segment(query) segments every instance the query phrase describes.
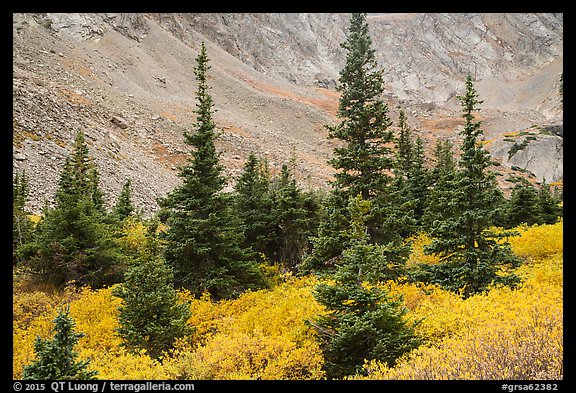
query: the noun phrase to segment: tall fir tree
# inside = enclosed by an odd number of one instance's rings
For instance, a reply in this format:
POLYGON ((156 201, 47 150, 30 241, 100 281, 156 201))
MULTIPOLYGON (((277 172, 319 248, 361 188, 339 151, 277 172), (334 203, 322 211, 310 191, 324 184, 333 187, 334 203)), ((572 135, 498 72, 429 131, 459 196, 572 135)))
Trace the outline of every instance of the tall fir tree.
POLYGON ((349 198, 361 195, 363 199, 373 201, 372 210, 366 222, 371 242, 396 245, 398 249, 396 257, 405 259, 409 250, 401 246, 402 241, 399 229, 404 226, 404 214, 397 214, 397 194, 388 189, 391 184, 391 174, 394 164, 394 155, 389 144, 393 141, 393 132, 389 128, 391 122, 388 116, 388 108, 381 98, 383 91, 383 71, 379 70, 369 31, 365 13, 354 13, 351 18, 346 40, 341 45, 346 51, 346 62, 340 74, 337 90, 341 93, 337 116, 342 120, 336 126, 328 126, 329 138, 341 141, 343 146, 334 148, 334 156, 329 162, 335 170, 335 178, 332 184, 332 192, 324 209, 324 219, 319 228, 319 235, 315 238, 313 251, 303 266, 304 271, 322 269, 330 261, 337 259, 348 245, 348 240, 342 235, 350 219, 344 215, 349 198))
POLYGON ((42 218, 35 231, 34 241, 26 248, 32 270, 40 275, 47 281, 59 286, 71 281, 96 287, 113 284, 120 280, 126 265, 126 256, 122 253, 113 227, 107 221, 103 195, 99 188, 99 176, 96 166, 89 155, 89 151, 83 133, 79 132, 76 137, 73 151, 67 158, 61 174, 54 207, 45 206, 42 218))
POLYGON ((309 245, 309 238, 316 231, 319 202, 318 197, 312 191, 306 192, 301 189, 296 180, 294 173, 294 160, 289 164, 283 164, 280 174, 271 179, 266 161, 258 160, 254 154, 250 154, 245 164, 244 169, 235 186, 236 194, 236 206, 244 224, 245 230, 245 247, 251 247, 263 260, 280 264, 286 269, 293 271, 300 262, 309 245))
POLYGON ((53 321, 54 325, 53 329, 54 335, 52 339, 43 339, 37 336, 34 346, 35 358, 32 363, 23 367, 22 379, 27 380, 87 380, 96 379, 98 372, 94 370, 89 370, 90 360, 81 361, 77 360, 78 355, 74 348, 78 342, 80 338, 85 337, 84 333, 79 333, 75 331, 75 323, 70 314, 69 306, 62 306, 58 311, 58 315, 53 321))
POLYGON ((403 212, 406 218, 404 221, 404 228, 401 233, 404 238, 420 229, 422 226, 422 217, 427 204, 429 189, 430 178, 425 163, 423 140, 418 136, 414 142, 412 135, 411 129, 407 122, 407 118, 404 111, 400 109, 399 118, 399 134, 396 143, 396 162, 394 170, 394 187, 391 191, 396 193, 395 204, 398 211, 403 212))
POLYGON ((453 143, 447 140, 437 139, 434 151, 435 164, 429 174, 430 187, 428 199, 430 201, 424 210, 421 222, 423 230, 429 231, 435 220, 442 220, 445 215, 452 216, 456 214, 454 210, 448 211, 444 210, 452 206, 450 202, 452 198, 457 174, 457 162, 452 151, 453 143))
POLYGON ((352 15, 346 41, 341 45, 347 52, 345 67, 341 70, 337 90, 341 93, 337 117, 343 120, 336 126, 328 126, 329 138, 341 140, 346 145, 334 149, 334 158, 329 162, 336 171, 333 189, 346 200, 359 194, 366 200, 371 200, 389 184, 390 177, 387 171, 393 167, 393 153, 387 144, 393 140, 393 133, 389 128, 391 122, 388 116, 388 106, 382 101, 383 85, 382 70, 378 70, 378 64, 369 33, 369 27, 366 20, 366 14, 357 13, 352 15))
POLYGON ((513 235, 507 231, 496 233, 491 228, 502 207, 503 196, 497 185, 495 173, 488 170, 491 161, 489 153, 482 146, 480 139, 483 133, 480 121, 475 121, 474 113, 481 102, 473 86, 472 78, 468 75, 465 95, 458 97, 461 102, 465 123, 462 135, 461 155, 458 163, 459 169, 454 180, 451 195, 436 201, 437 209, 443 212, 443 217, 437 217, 431 225, 430 232, 433 241, 424 251, 430 254, 437 254, 441 261, 438 265, 429 266, 423 265, 418 275, 425 281, 436 283, 467 297, 484 290, 494 282, 514 286, 519 282, 518 277, 511 273, 505 273, 502 269, 516 266, 521 262, 513 253, 509 244, 498 240, 513 235))
POLYGON ((247 289, 257 289, 263 285, 263 279, 250 250, 242 248, 243 234, 240 221, 233 208, 233 199, 231 194, 223 192, 226 181, 215 144, 218 135, 212 115, 213 103, 208 84, 209 61, 204 43, 202 43, 194 71, 197 82, 196 101, 196 121, 193 132, 184 132, 185 143, 192 147, 192 153, 187 165, 181 167, 179 175, 183 180, 183 184, 158 201, 164 212, 169 229, 162 233, 167 245, 165 256, 167 264, 173 269, 176 285, 188 289, 198 296, 207 290, 216 299, 236 297, 247 289))
POLYGON ((506 212, 505 214, 507 227, 510 228, 517 226, 524 223, 528 225, 532 225, 540 223, 540 207, 538 203, 538 192, 530 182, 523 178, 517 178, 509 199, 506 204, 506 212))
POLYGON ((414 201, 414 205, 412 210, 416 228, 422 228, 422 219, 426 208, 428 204, 428 199, 430 184, 430 177, 429 172, 425 165, 424 143, 421 137, 417 137, 414 148, 413 159, 413 163, 410 169, 408 180, 408 185, 409 193, 414 201))
POLYGON ((295 270, 300 263, 308 245, 309 238, 316 229, 316 217, 318 206, 313 194, 305 194, 298 185, 293 170, 285 163, 272 189, 273 213, 276 237, 275 249, 272 253, 272 260, 282 263, 284 267, 290 270, 295 270))
POLYGON ((401 109, 399 112, 399 119, 398 121, 399 133, 396 144, 397 177, 406 179, 412 171, 414 143, 413 142, 411 133, 411 129, 408 124, 405 112, 401 109))

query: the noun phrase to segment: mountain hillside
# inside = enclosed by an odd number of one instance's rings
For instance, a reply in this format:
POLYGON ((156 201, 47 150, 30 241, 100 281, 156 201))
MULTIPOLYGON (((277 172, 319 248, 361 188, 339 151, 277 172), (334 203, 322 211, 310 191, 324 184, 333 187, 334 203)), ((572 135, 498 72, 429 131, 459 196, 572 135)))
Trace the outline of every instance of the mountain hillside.
MULTIPOLYGON (((84 131, 100 170, 103 188, 111 202, 127 178, 132 179, 135 205, 149 214, 157 209, 155 200, 179 184, 177 169, 188 157, 181 133, 194 123, 195 85, 192 67, 201 42, 205 41, 211 62, 210 83, 217 112, 214 116, 222 133, 218 144, 231 179, 238 174, 250 150, 268 159, 273 172, 295 152, 299 179, 313 187, 325 187, 333 169, 327 164, 336 142, 328 140, 324 125, 335 123, 338 103, 337 78, 345 59, 342 47, 350 15, 344 14, 13 14, 13 170, 25 170, 30 179, 30 209, 39 212, 44 200, 52 198, 59 174, 77 131, 84 131)), ((532 181, 561 181, 563 176, 563 123, 559 81, 563 65, 563 14, 369 14, 373 44, 384 73, 386 96, 392 120, 396 123, 398 110, 403 107, 417 133, 425 138, 429 152, 436 137, 458 139, 460 119, 457 95, 462 94, 466 75, 472 74, 483 103, 481 110, 486 146, 501 164, 499 171, 533 176, 532 181)), ((511 186, 502 180, 503 188, 511 186)))

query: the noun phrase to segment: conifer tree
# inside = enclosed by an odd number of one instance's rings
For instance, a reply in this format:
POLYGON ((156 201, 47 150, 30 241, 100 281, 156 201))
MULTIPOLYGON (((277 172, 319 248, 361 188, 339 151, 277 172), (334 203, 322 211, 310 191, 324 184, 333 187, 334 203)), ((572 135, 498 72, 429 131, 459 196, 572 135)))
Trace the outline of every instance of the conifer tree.
POLYGON ((169 229, 162 233, 167 243, 165 255, 166 261, 173 270, 176 286, 187 288, 197 296, 208 290, 215 299, 235 297, 247 289, 256 289, 262 286, 263 279, 250 250, 242 248, 243 234, 240 221, 233 208, 233 199, 231 194, 223 192, 226 182, 215 145, 218 134, 212 115, 213 103, 207 82, 209 66, 205 45, 202 43, 194 71, 197 80, 196 105, 196 121, 193 132, 184 132, 185 143, 191 147, 193 151, 187 165, 181 167, 179 175, 183 180, 183 184, 175 189, 164 198, 160 199, 159 203, 164 212, 169 229))
POLYGON ((243 171, 237 180, 235 187, 235 196, 236 208, 244 227, 244 238, 243 247, 250 248, 259 256, 265 256, 270 257, 272 250, 270 246, 275 238, 274 228, 273 205, 270 188, 270 174, 266 162, 259 160, 254 153, 251 152, 244 166, 243 171))
POLYGON ((280 263, 287 269, 294 270, 300 262, 309 244, 309 238, 316 230, 317 225, 318 197, 312 192, 304 192, 299 186, 293 173, 295 165, 283 164, 280 174, 271 180, 266 162, 260 161, 252 153, 246 162, 244 169, 236 184, 236 205, 245 227, 245 246, 250 247, 265 260, 280 263))
POLYGON ((434 153, 435 165, 430 174, 431 178, 432 186, 436 186, 442 177, 450 174, 454 174, 456 170, 457 164, 456 160, 452 151, 453 144, 449 140, 439 139, 436 142, 434 153))
POLYGON ((519 280, 516 275, 502 273, 501 268, 515 266, 521 262, 512 252, 508 243, 499 243, 497 239, 512 236, 511 232, 496 233, 490 229, 501 208, 502 194, 497 186, 495 174, 487 169, 491 162, 489 154, 479 142, 482 135, 481 122, 475 120, 474 112, 481 103, 473 86, 472 78, 468 75, 465 95, 460 97, 465 122, 464 129, 461 133, 463 138, 459 168, 454 180, 451 195, 436 201, 437 209, 443 212, 443 217, 438 217, 432 222, 430 233, 433 239, 432 243, 425 248, 425 252, 439 255, 441 260, 438 265, 430 266, 423 265, 418 275, 423 280, 439 284, 450 290, 461 293, 465 297, 483 291, 492 283, 499 283, 515 286, 519 280))
POLYGON ((22 251, 28 243, 32 240, 33 232, 33 224, 29 217, 25 207, 28 197, 28 180, 24 171, 22 174, 16 173, 13 179, 13 218, 12 222, 13 226, 13 265, 15 265, 23 260, 22 255, 22 251))
POLYGON ((429 202, 424 211, 422 218, 422 225, 424 230, 428 231, 435 220, 442 220, 446 215, 451 216, 456 214, 454 210, 448 211, 444 210, 451 206, 450 202, 453 197, 453 190, 455 186, 457 171, 457 164, 452 151, 453 144, 447 140, 437 139, 434 153, 435 165, 430 172, 430 181, 429 202))
POLYGON ((42 339, 37 336, 34 346, 34 350, 36 357, 32 363, 23 367, 22 379, 27 380, 87 380, 96 379, 97 371, 88 369, 90 362, 89 360, 81 361, 77 360, 78 354, 74 349, 80 338, 84 337, 84 333, 77 333, 75 330, 75 323, 73 319, 69 314, 69 306, 59 308, 57 317, 52 321, 55 325, 53 328, 54 335, 52 339, 42 339))
POLYGON ((112 211, 112 215, 116 220, 121 221, 133 214, 135 209, 133 205, 132 201, 131 180, 129 178, 124 184, 121 191, 119 195, 116 203, 112 211))
POLYGON ((428 199, 430 183, 430 177, 427 169, 425 166, 425 159, 423 141, 420 137, 417 137, 414 149, 413 158, 413 163, 410 170, 408 181, 408 185, 409 193, 414 200, 413 215, 418 228, 422 227, 422 218, 428 203, 428 199))
POLYGON ((350 200, 348 208, 351 218, 349 237, 351 246, 343 252, 342 259, 334 275, 335 284, 322 283, 316 286, 314 296, 319 303, 326 307, 328 313, 308 323, 315 327, 325 359, 324 368, 329 378, 340 378, 360 372, 365 360, 378 360, 392 367, 398 357, 419 345, 412 326, 405 323, 404 316, 407 311, 401 304, 401 299, 392 297, 379 287, 369 285, 378 281, 393 278, 396 270, 387 265, 384 246, 369 244, 369 237, 364 224, 371 207, 369 201, 364 200, 359 196, 350 200))
POLYGON ((429 190, 430 177, 425 166, 425 160, 423 142, 419 136, 413 142, 411 130, 404 111, 400 109, 399 118, 399 127, 400 129, 396 144, 396 163, 394 173, 394 187, 391 191, 397 195, 395 204, 398 211, 404 212, 404 215, 414 220, 405 220, 402 232, 403 237, 407 237, 421 227, 422 216, 427 205, 427 201, 429 190))
POLYGON ((510 228, 517 226, 523 223, 530 225, 540 223, 540 207, 538 203, 538 193, 532 184, 530 184, 525 178, 517 178, 516 183, 512 190, 510 198, 507 202, 506 215, 505 213, 507 225, 510 228))
POLYGON ((285 163, 272 190, 273 213, 276 237, 276 247, 272 254, 273 260, 280 262, 288 269, 294 270, 300 262, 308 244, 309 238, 316 228, 316 219, 317 203, 311 194, 306 195, 299 187, 292 171, 285 163))
POLYGON ((539 218, 538 222, 541 224, 553 224, 557 222, 558 218, 562 216, 562 209, 559 205, 559 202, 554 196, 550 190, 550 187, 545 178, 542 183, 538 192, 538 201, 537 201, 539 212, 539 218))
POLYGON ((184 337, 191 332, 191 327, 186 324, 191 315, 189 305, 179 301, 177 292, 172 284, 174 279, 172 271, 166 264, 161 254, 159 245, 155 233, 156 225, 150 225, 146 237, 146 242, 137 261, 126 272, 124 281, 120 286, 114 287, 113 294, 123 300, 122 304, 119 308, 119 318, 120 326, 117 330, 125 346, 134 351, 144 349, 152 358, 158 358, 166 351, 172 348, 176 339, 184 337))
POLYGON ((392 151, 387 144, 393 140, 393 134, 389 127, 392 123, 388 117, 388 107, 380 97, 383 92, 383 84, 382 71, 378 69, 377 61, 370 36, 365 14, 356 13, 352 15, 346 41, 341 45, 347 52, 346 63, 340 74, 338 88, 341 94, 337 116, 342 120, 337 126, 328 126, 329 138, 342 140, 346 146, 334 148, 334 157, 330 162, 336 172, 333 186, 346 200, 359 194, 366 200, 372 199, 389 184, 390 178, 386 171, 392 168, 392 151))
POLYGON ((324 209, 324 219, 319 228, 319 234, 314 240, 313 251, 303 266, 303 271, 321 269, 339 258, 342 252, 350 244, 343 234, 350 219, 344 215, 349 198, 361 195, 363 199, 372 201, 372 212, 368 215, 366 223, 371 242, 397 246, 396 257, 406 259, 409 249, 402 246, 401 228, 405 227, 405 212, 399 212, 398 193, 390 189, 394 157, 390 144, 393 138, 387 105, 382 101, 383 85, 382 70, 379 70, 366 19, 366 14, 356 13, 352 15, 346 41, 340 45, 347 51, 345 66, 340 73, 337 90, 341 93, 337 116, 342 120, 336 126, 327 126, 330 138, 340 140, 344 146, 334 148, 334 157, 329 162, 335 170, 335 179, 332 183, 332 192, 324 209))
POLYGON ((411 130, 408 124, 406 115, 404 111, 400 109, 399 116, 398 126, 400 130, 396 145, 396 156, 398 177, 403 178, 407 178, 412 171, 414 142, 412 140, 411 130))
POLYGON ((33 271, 39 274, 46 280, 58 286, 62 286, 69 281, 75 281, 80 284, 86 284, 97 287, 118 282, 125 267, 126 260, 117 242, 113 227, 107 222, 103 196, 98 184, 99 176, 97 169, 90 157, 83 133, 78 133, 75 140, 74 150, 67 158, 61 174, 54 207, 45 206, 42 219, 37 226, 33 243, 29 245, 30 265, 33 271))

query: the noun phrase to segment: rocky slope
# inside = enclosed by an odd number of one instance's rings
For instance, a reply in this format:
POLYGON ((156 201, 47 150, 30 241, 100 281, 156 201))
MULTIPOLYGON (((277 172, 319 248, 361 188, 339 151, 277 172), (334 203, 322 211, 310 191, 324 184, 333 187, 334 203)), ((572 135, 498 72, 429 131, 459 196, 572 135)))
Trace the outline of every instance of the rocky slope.
MULTIPOLYGON (((216 122, 223 132, 218 144, 231 179, 238 173, 250 150, 268 158, 273 172, 295 151, 300 179, 313 187, 324 187, 332 172, 327 163, 335 142, 327 140, 324 125, 334 123, 338 100, 335 85, 345 57, 340 44, 344 39, 350 15, 341 14, 13 14, 13 170, 26 170, 31 182, 31 209, 38 212, 45 199, 51 200, 64 159, 70 150, 75 131, 84 130, 101 173, 103 187, 111 203, 126 179, 131 177, 137 206, 149 214, 156 209, 155 199, 178 185, 177 166, 186 162, 187 147, 182 143, 182 132, 193 124, 195 82, 192 69, 200 42, 205 40, 212 66, 210 83, 216 108, 216 122)), ((551 181, 562 180, 562 126, 562 109, 558 91, 563 55, 563 15, 524 14, 480 15, 448 14, 376 14, 368 16, 372 37, 384 74, 391 119, 396 120, 399 107, 408 111, 410 123, 426 140, 430 150, 436 137, 456 138, 460 122, 456 96, 461 93, 466 74, 474 74, 483 103, 481 112, 487 147, 502 164, 501 168, 535 173, 535 179, 551 181)))

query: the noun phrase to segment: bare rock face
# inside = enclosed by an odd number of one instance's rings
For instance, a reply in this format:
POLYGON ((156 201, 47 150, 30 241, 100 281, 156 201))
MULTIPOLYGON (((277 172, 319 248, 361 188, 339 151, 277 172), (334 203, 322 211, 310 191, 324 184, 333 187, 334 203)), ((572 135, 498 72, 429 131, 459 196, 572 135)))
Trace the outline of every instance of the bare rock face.
MULTIPOLYGON (((126 179, 131 178, 136 206, 149 215, 157 209, 156 200, 179 184, 178 166, 186 163, 188 150, 181 135, 194 124, 195 93, 194 62, 201 41, 206 42, 211 65, 209 81, 215 105, 215 121, 223 133, 217 142, 232 185, 250 151, 267 158, 274 173, 295 150, 299 177, 312 187, 325 187, 333 174, 328 162, 336 142, 327 139, 326 125, 335 123, 338 104, 337 79, 346 57, 340 44, 345 40, 350 14, 72 14, 48 13, 44 14, 13 14, 13 170, 26 172, 30 178, 31 210, 38 212, 45 200, 52 200, 64 159, 71 150, 76 131, 83 131, 101 173, 102 186, 111 205, 126 179)), ((467 73, 473 75, 482 103, 480 114, 492 154, 501 160, 505 169, 522 168, 550 181, 562 179, 562 127, 562 104, 559 94, 559 79, 563 64, 563 14, 369 14, 370 33, 383 74, 391 119, 396 122, 400 107, 409 114, 409 121, 431 150, 436 137, 458 138, 460 113, 457 96, 462 93, 467 73), (508 141, 505 135, 536 127, 553 127, 546 132, 538 132, 535 139, 509 157, 508 151, 521 140, 508 141)))
POLYGON ((491 144, 489 150, 493 158, 500 159, 503 165, 511 169, 518 171, 524 171, 529 173, 536 177, 539 181, 554 182, 563 180, 563 138, 557 135, 552 134, 546 129, 542 128, 540 129, 531 129, 506 137, 502 140, 491 144))

